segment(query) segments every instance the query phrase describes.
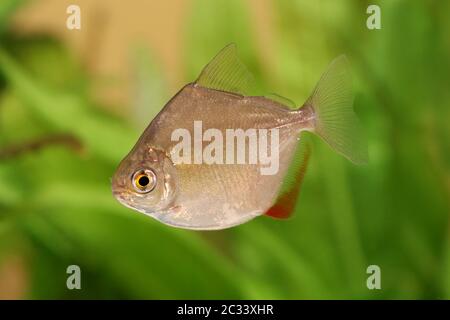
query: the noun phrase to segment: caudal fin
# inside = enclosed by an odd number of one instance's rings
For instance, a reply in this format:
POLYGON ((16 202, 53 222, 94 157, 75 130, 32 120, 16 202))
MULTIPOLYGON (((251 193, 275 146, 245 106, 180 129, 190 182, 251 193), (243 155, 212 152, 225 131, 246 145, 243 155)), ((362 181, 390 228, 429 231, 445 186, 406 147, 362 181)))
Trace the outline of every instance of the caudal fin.
POLYGON ((312 131, 317 134, 335 150, 356 164, 362 164, 367 163, 368 159, 367 144, 360 123, 353 110, 353 102, 352 85, 347 58, 344 56, 340 56, 331 62, 327 70, 322 76, 315 88, 312 94, 305 104, 313 108, 315 116, 315 125, 312 131))

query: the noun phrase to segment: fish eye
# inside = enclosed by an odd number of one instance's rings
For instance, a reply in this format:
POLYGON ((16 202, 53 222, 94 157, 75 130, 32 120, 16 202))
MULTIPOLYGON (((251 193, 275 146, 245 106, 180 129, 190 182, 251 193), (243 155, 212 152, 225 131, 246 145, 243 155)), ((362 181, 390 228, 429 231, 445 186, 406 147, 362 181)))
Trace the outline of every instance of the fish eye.
POLYGON ((140 193, 147 193, 151 191, 155 188, 156 184, 156 175, 153 170, 148 169, 144 170, 142 169, 135 172, 132 177, 132 184, 136 191, 140 193))

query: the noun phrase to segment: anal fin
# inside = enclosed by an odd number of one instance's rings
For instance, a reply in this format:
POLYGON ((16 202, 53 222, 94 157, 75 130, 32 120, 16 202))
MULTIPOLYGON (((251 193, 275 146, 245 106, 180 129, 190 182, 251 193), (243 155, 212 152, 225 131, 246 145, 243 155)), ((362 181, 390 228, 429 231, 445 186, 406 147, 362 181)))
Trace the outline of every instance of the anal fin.
POLYGON ((311 152, 310 145, 306 143, 303 147, 303 151, 299 160, 294 160, 292 170, 289 170, 290 177, 287 177, 290 181, 283 185, 282 190, 275 203, 265 214, 266 215, 278 219, 287 219, 293 214, 296 205, 303 180, 305 175, 311 152))

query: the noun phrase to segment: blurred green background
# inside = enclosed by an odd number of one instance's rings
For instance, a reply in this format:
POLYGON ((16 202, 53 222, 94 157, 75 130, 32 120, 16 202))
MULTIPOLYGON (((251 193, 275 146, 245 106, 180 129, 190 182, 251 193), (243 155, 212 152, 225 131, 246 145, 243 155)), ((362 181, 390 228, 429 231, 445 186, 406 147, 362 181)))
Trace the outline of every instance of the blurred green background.
POLYGON ((450 1, 371 1, 235 0, 119 1, 0 0, 0 298, 16 299, 139 298, 150 299, 175 298, 320 299, 450 299, 449 153, 450 61, 450 1), (294 217, 286 222, 262 217, 232 229, 214 232, 198 232, 174 229, 120 205, 111 195, 110 178, 121 160, 159 109, 182 85, 194 79, 210 58, 229 42, 236 42, 242 59, 265 89, 291 98, 299 105, 306 99, 329 61, 344 52, 352 63, 356 95, 355 106, 368 135, 370 164, 357 168, 314 137, 313 154, 294 217), (66 8, 71 2, 81 6, 82 30, 66 30, 66 8), (82 291, 66 289, 66 268, 73 263, 82 269, 82 291), (378 4, 381 8, 382 30, 366 29, 367 5, 378 4), (373 264, 381 267, 381 290, 366 289, 367 267, 373 264))

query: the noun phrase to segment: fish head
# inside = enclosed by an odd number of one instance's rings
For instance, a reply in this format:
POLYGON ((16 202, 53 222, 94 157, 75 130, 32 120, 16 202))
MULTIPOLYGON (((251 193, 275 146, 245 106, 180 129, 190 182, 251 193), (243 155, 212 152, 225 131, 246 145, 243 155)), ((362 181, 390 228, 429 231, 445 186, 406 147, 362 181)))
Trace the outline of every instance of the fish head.
POLYGON ((113 177, 112 182, 112 192, 116 199, 125 206, 146 214, 158 219, 161 214, 169 209, 175 200, 177 188, 176 169, 173 163, 163 150, 152 147, 146 147, 144 148, 135 148, 127 157, 122 160, 113 177))

